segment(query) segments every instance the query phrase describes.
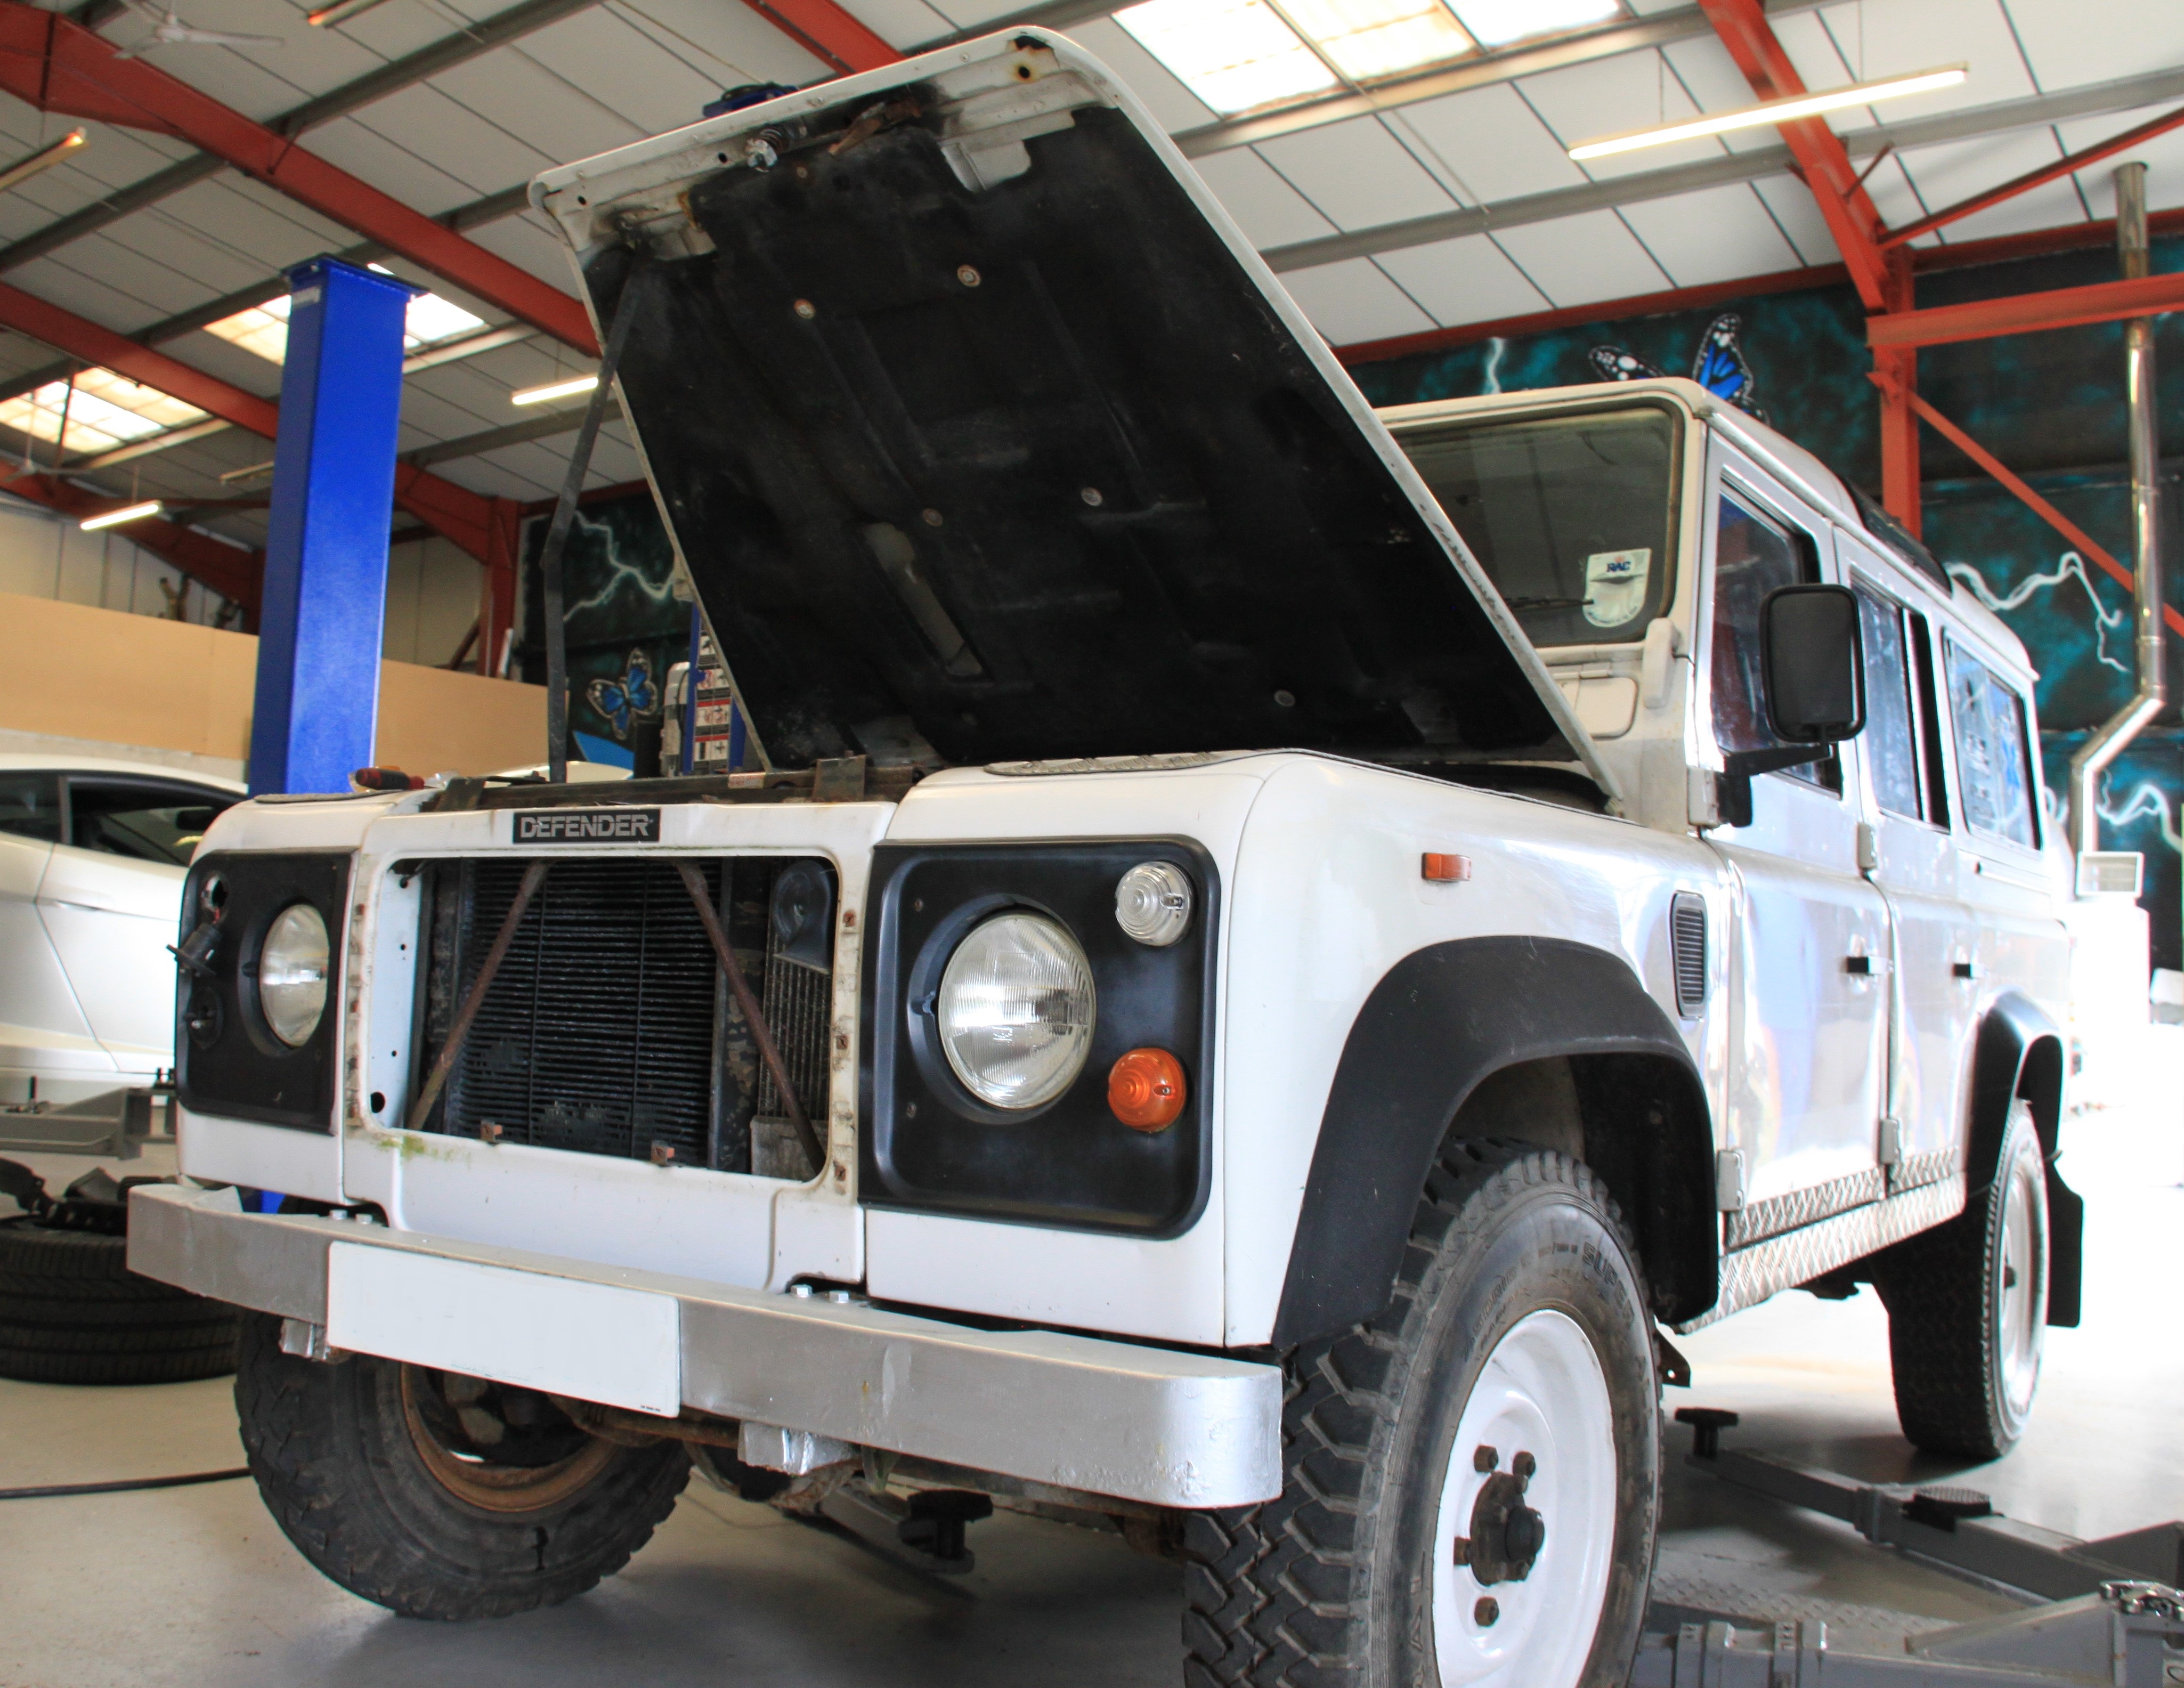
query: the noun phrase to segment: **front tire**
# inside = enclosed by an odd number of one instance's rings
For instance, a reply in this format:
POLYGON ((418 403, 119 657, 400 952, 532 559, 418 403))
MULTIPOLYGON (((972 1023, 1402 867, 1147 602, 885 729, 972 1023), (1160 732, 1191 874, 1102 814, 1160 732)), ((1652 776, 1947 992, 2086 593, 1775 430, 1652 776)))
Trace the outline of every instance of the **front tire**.
POLYGON ((1429 1178, 1391 1306, 1366 1325, 1291 1355, 1283 1429, 1288 1476, 1281 1497, 1253 1507, 1189 1515, 1185 1680, 1191 1684, 1375 1688, 1618 1688, 1628 1680, 1650 1578, 1658 1520, 1660 1435, 1652 1323, 1644 1287, 1619 1214, 1588 1169, 1566 1156, 1515 1145, 1457 1140, 1446 1145, 1429 1178))
POLYGON ((1892 1369, 1900 1424, 1908 1440, 1927 1452, 1981 1462, 2001 1457, 2020 1439, 2029 1419, 2042 1367, 2050 1262, 2045 1163, 2030 1105, 2020 1098, 2012 1106, 1991 1180, 1973 1190, 1958 1217, 1891 1249, 1875 1283, 1889 1315, 1892 1369))
POLYGON ((359 1355, 330 1365, 283 1353, 277 1317, 249 1313, 243 1319, 235 1390, 249 1467, 270 1513, 293 1544, 323 1574, 352 1592, 405 1616, 448 1620, 501 1617, 570 1599, 621 1568, 666 1516, 688 1478, 688 1455, 678 1441, 630 1447, 590 1436, 539 1393, 359 1355))

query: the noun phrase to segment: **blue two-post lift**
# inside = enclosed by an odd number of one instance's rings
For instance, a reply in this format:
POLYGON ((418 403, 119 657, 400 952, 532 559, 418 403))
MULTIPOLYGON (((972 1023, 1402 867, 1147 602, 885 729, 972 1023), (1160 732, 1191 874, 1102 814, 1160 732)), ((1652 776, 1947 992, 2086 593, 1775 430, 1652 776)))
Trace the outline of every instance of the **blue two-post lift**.
POLYGON ((348 791, 353 771, 373 765, 407 308, 415 290, 395 278, 331 258, 319 258, 290 270, 291 301, 275 457, 248 777, 250 794, 348 791))

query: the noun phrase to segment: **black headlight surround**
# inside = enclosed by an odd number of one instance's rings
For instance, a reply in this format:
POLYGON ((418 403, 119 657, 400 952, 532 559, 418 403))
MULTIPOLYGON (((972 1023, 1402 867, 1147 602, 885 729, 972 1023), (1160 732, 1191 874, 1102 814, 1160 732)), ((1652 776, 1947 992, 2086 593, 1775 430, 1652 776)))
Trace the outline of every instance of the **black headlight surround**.
POLYGON ((181 947, 209 915, 203 888, 216 874, 225 894, 205 975, 178 968, 176 1057, 178 1098, 192 1111, 328 1134, 335 1130, 341 987, 353 852, 240 852, 202 855, 192 866, 184 888, 181 947), (326 1009, 309 1039, 301 1047, 286 1045, 265 1022, 257 994, 258 956, 273 919, 298 902, 310 904, 325 920, 329 935, 330 974, 326 1009))
POLYGON ((1190 840, 1156 838, 978 845, 882 845, 874 855, 866 930, 861 1105, 861 1199, 874 1206, 1161 1238, 1179 1235, 1197 1222, 1210 1194, 1218 873, 1210 855, 1190 840), (1013 907, 1048 916, 1067 928, 1086 952, 1099 1004, 1092 1050, 1081 1075, 1060 1099, 1024 1111, 995 1109, 972 1096, 948 1067, 931 1026, 932 996, 953 946, 983 921, 1013 907), (1147 1045, 1168 1050, 1182 1061, 1190 1086, 1184 1114, 1161 1134, 1142 1134, 1116 1120, 1106 1102, 1107 1072, 1122 1053, 1147 1045), (1190 928, 1176 944, 1156 950, 1128 938, 1114 919, 1115 883, 1128 868, 1147 860, 1173 862, 1190 877, 1196 897, 1190 928))

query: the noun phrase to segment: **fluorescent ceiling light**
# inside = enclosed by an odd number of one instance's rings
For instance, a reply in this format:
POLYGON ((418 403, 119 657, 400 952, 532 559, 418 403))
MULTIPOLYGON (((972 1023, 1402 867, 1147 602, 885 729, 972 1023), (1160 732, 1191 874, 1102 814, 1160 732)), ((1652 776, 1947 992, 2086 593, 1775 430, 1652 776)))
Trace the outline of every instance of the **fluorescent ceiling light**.
POLYGON ((1281 0, 1287 19, 1314 42, 1342 75, 1355 81, 1367 81, 1462 57, 1474 51, 1474 44, 1440 0, 1281 0))
POLYGON ((510 403, 518 406, 526 406, 590 392, 599 385, 599 375, 591 373, 534 387, 513 392, 510 396, 510 403))
POLYGON ((111 510, 82 520, 80 525, 82 531, 92 532, 132 521, 159 514, 163 507, 159 500, 150 500, 111 510))
MULTIPOLYGON (((283 362, 291 298, 282 295, 206 326, 207 331, 273 363, 283 362)), ((404 326, 404 350, 410 353, 485 327, 483 319, 430 292, 415 294, 408 305, 404 326)))
POLYGON ((23 181, 63 161, 86 143, 86 132, 78 127, 55 142, 0 170, 0 192, 11 189, 23 181))
POLYGON ((1149 0, 1115 13, 1113 19, 1206 104, 1224 116, 1337 88, 1336 76, 1264 0, 1149 0))
POLYGON ((1597 139, 1568 148, 1569 158, 1580 161, 1742 129, 1774 125, 1848 107, 1914 94, 1964 82, 1968 67, 1961 64, 1905 75, 1769 102, 1747 109, 1597 139))
POLYGON ((1451 0, 1462 23, 1483 46, 1497 47, 1524 39, 1615 19, 1625 15, 1618 0, 1451 0))
POLYGON ((92 368, 77 373, 72 395, 67 382, 53 382, 0 404, 0 423, 40 440, 58 443, 63 455, 98 452, 205 419, 206 411, 104 369, 92 368), (66 417, 66 438, 60 438, 64 412, 66 417))

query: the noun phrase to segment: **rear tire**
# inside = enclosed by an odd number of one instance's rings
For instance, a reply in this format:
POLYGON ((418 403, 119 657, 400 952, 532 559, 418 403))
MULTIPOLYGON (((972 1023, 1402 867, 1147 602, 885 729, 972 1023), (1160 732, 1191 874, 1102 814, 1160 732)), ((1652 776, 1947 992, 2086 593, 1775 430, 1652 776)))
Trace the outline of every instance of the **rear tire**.
POLYGON ((1379 1688, 1620 1688, 1628 1680, 1650 1579, 1659 1502, 1660 1423, 1649 1303, 1621 1217, 1589 1170, 1566 1156, 1518 1145, 1456 1140, 1446 1145, 1429 1178, 1391 1305, 1372 1322, 1334 1339, 1305 1345, 1289 1357, 1283 1433, 1288 1478, 1281 1497, 1256 1507, 1186 1515, 1185 1680, 1193 1685, 1379 1688))
POLYGON ((0 1222, 0 1377, 47 1384, 107 1385, 187 1381, 225 1374, 234 1370, 237 1314, 233 1307, 131 1273, 124 1236, 44 1226, 23 1216, 0 1222))
POLYGON ((249 1468, 270 1513, 293 1544, 324 1575, 352 1592, 405 1616, 445 1620, 499 1617, 571 1599, 621 1568, 667 1515, 688 1479, 690 1461, 679 1441, 627 1446, 589 1436, 538 1393, 359 1355, 332 1364, 293 1357, 279 1348, 281 1319, 254 1312, 244 1318, 236 1395, 249 1468))
POLYGON ((2050 1256, 2044 1160, 2030 1106, 2020 1099, 2012 1104, 1992 1178, 1972 1192, 1957 1218, 1892 1248, 1875 1280, 1889 1314, 1892 1365, 1899 1422, 1908 1440, 1926 1452, 1983 1462, 2000 1457, 2019 1440, 2026 1425, 2038 1384, 2044 1342, 2050 1256))

